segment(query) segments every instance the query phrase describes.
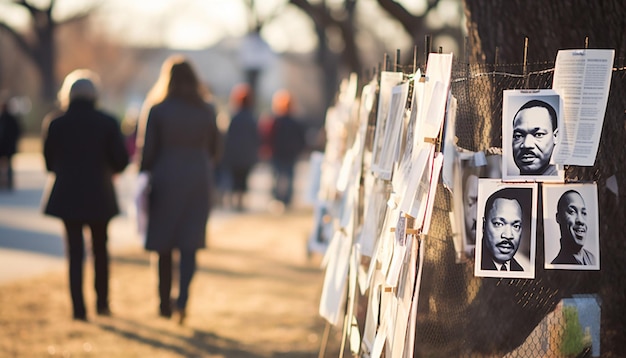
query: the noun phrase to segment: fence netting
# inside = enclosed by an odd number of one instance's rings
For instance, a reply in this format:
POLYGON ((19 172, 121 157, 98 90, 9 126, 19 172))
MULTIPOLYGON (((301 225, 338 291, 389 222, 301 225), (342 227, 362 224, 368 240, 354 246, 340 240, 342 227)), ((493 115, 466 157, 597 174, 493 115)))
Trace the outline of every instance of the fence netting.
MULTIPOLYGON (((570 167, 566 169, 566 182, 598 182, 599 203, 601 271, 544 270, 543 225, 542 211, 538 210, 535 279, 474 278, 473 260, 456 265, 449 218, 452 203, 450 194, 442 185, 438 187, 430 234, 424 241, 426 251, 417 317, 415 356, 424 357, 463 356, 554 357, 570 355, 568 344, 573 326, 577 327, 565 302, 577 301, 593 303, 588 310, 594 312, 593 302, 597 302, 600 315, 600 329, 583 327, 583 340, 599 339, 600 345, 593 350, 589 348, 578 354, 621 357, 626 355, 626 314, 624 309, 626 288, 625 214, 624 187, 626 171, 625 140, 626 72, 623 67, 614 67, 599 151, 593 167, 570 167), (617 194, 607 189, 608 178, 616 178, 623 192, 617 194)), ((503 89, 551 89, 555 62, 522 65, 475 65, 455 63, 452 74, 451 90, 458 103, 456 126, 457 145, 474 152, 501 146, 503 89)), ((594 314, 582 308, 576 315, 594 314)), ((615 62, 623 65, 623 59, 615 62)))
MULTIPOLYGON (((424 258, 415 328, 414 357, 543 357, 586 356, 626 357, 626 237, 626 133, 626 72, 623 58, 617 58, 613 69, 608 102, 598 153, 593 167, 566 166, 564 182, 597 182, 598 196, 601 267, 600 271, 544 270, 544 234, 542 210, 537 210, 535 279, 519 279, 475 277, 473 258, 459 263, 452 237, 450 215, 453 203, 452 195, 440 181, 437 188, 429 233, 421 242, 424 258), (592 322, 597 319, 598 325, 585 326, 583 322, 592 322)), ((453 62, 450 92, 457 101, 456 128, 457 146, 474 152, 498 149, 502 147, 502 117, 503 91, 510 89, 549 89, 552 85, 555 62, 524 64, 473 64, 453 62)), ((359 296, 356 313, 362 331, 367 307, 367 297, 359 296)), ((540 189, 537 208, 541 207, 542 198, 540 189)))

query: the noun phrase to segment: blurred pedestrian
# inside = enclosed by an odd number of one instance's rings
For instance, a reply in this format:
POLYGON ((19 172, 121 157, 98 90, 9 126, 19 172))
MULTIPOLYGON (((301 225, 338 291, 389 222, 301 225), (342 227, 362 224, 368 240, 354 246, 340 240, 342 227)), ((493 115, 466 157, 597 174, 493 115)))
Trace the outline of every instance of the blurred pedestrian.
POLYGON ((169 317, 177 313, 180 325, 185 318, 190 285, 196 269, 196 251, 205 247, 206 228, 212 203, 211 199, 213 168, 221 151, 221 137, 217 128, 215 107, 208 101, 208 93, 198 78, 193 66, 185 57, 174 55, 163 63, 160 76, 148 94, 140 119, 137 149, 141 151, 140 172, 149 174, 148 215, 145 249, 158 253, 160 316, 169 317), (178 299, 174 303, 171 298, 174 249, 180 256, 178 299))
POLYGON ((91 247, 93 252, 95 273, 96 309, 98 315, 110 315, 109 300, 109 259, 107 245, 109 220, 119 213, 113 179, 113 175, 124 170, 129 161, 118 119, 97 108, 98 91, 97 87, 98 79, 96 74, 88 70, 76 70, 66 77, 59 92, 60 112, 55 112, 45 119, 43 125, 43 151, 47 170, 55 174, 55 181, 49 192, 44 193, 44 214, 62 218, 65 227, 69 267, 69 283, 72 302, 74 320, 87 320, 82 287, 83 281, 83 267, 85 246, 83 228, 87 225, 91 231, 91 247))
POLYGON ((260 140, 257 125, 257 119, 253 110, 253 94, 249 85, 245 84, 241 84, 234 87, 231 93, 231 101, 235 114, 233 115, 226 134, 224 150, 223 164, 225 169, 229 171, 232 182, 230 198, 230 204, 236 211, 242 211, 244 207, 244 198, 248 188, 247 182, 250 174, 254 166, 258 160, 258 152, 260 144, 260 140))
POLYGON ((274 116, 270 113, 265 113, 259 117, 258 124, 258 130, 260 138, 260 144, 258 156, 260 161, 264 161, 270 162, 272 157, 271 136, 272 128, 274 121, 274 116))
POLYGON ((137 152, 136 150, 138 117, 139 113, 138 109, 131 107, 126 110, 126 111, 121 123, 121 129, 125 139, 126 148, 132 163, 136 163, 137 152))
POLYGON ((0 113, 0 188, 5 188, 12 191, 14 187, 14 177, 12 159, 13 155, 17 152, 17 144, 22 133, 22 129, 18 118, 11 110, 9 106, 9 101, 6 101, 1 104, 0 113))
POLYGON ((270 132, 271 162, 274 174, 273 187, 273 196, 283 208, 289 208, 293 196, 294 176, 295 165, 301 153, 305 147, 305 139, 304 130, 299 122, 296 121, 293 114, 293 99, 290 93, 285 90, 279 90, 274 95, 272 101, 272 108, 274 117, 270 132))

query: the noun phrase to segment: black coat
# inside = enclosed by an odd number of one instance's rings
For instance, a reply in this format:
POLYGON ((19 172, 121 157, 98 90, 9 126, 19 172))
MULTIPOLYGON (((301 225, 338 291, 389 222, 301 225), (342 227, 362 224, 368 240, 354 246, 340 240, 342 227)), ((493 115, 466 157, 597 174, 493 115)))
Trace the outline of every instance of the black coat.
POLYGON ((296 162, 299 156, 305 147, 306 141, 304 130, 300 123, 290 116, 288 115, 277 117, 274 121, 271 137, 272 159, 279 162, 292 165, 296 162))
POLYGON ((0 115, 0 157, 6 156, 10 157, 16 153, 18 141, 21 134, 21 127, 17 117, 5 110, 0 115))
POLYGON ((76 101, 70 104, 67 112, 52 119, 44 130, 44 141, 43 152, 47 169, 55 174, 55 181, 49 193, 44 193, 44 213, 64 219, 89 221, 94 220, 109 220, 119 212, 113 181, 113 175, 124 170, 130 160, 124 144, 124 140, 117 120, 111 116, 94 108, 93 102, 76 101))
POLYGON ((148 220, 145 247, 148 250, 161 252, 173 249, 194 250, 205 247, 206 227, 211 207, 211 199, 213 166, 222 149, 221 137, 216 124, 216 112, 213 105, 195 106, 177 99, 168 99, 150 108, 145 125, 145 135, 140 170, 150 174, 150 191, 148 203, 148 220))
POLYGON ((222 160, 224 167, 235 170, 248 169, 252 168, 258 162, 258 153, 260 145, 260 139, 255 117, 252 111, 247 109, 242 109, 234 115, 229 126, 225 140, 224 147, 224 155, 222 160))

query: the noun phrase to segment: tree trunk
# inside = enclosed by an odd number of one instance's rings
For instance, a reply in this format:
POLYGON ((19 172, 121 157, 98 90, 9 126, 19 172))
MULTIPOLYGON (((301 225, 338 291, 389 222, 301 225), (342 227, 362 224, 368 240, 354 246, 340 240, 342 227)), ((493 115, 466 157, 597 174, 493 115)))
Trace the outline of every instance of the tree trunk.
MULTIPOLYGON (((517 280, 514 286, 498 287, 489 280, 483 280, 476 298, 485 298, 489 292, 516 291, 515 294, 530 295, 523 310, 517 312, 526 316, 522 321, 536 323, 563 298, 578 293, 597 293, 602 300, 601 345, 603 356, 626 356, 623 334, 626 330, 626 281, 623 277, 626 267, 623 257, 626 247, 623 235, 626 230, 626 150, 626 133, 624 125, 626 102, 626 75, 623 69, 613 73, 609 99, 599 149, 594 167, 570 166, 565 173, 567 181, 597 182, 598 186, 601 257, 601 272, 545 270, 539 262, 535 280, 517 280), (608 189, 607 180, 617 180, 619 195, 608 189)), ((554 63, 558 49, 584 48, 587 37, 589 48, 615 49, 617 67, 623 67, 626 54, 626 3, 622 0, 569 0, 557 1, 521 0, 465 0, 471 63, 493 63, 497 60, 498 64, 521 64, 524 60, 524 39, 528 38, 527 63, 554 63)), ((482 111, 477 110, 470 116, 480 119, 475 131, 460 139, 480 150, 489 145, 500 144, 501 119, 497 108, 502 103, 492 98, 490 108, 482 111), (472 137, 489 136, 489 142, 473 142, 472 137), (477 136, 475 132, 487 127, 477 136)), ((510 337, 515 337, 525 333, 515 325, 507 324, 506 331, 495 335, 480 327, 480 323, 493 327, 493 321, 470 323, 466 339, 486 352, 501 353, 503 347, 509 349, 511 344, 504 343, 510 337), (498 336, 502 342, 493 342, 498 336)), ((498 317, 485 301, 474 300, 473 318, 498 317)), ((537 237, 538 251, 543 241, 543 224, 539 214, 537 237)), ((500 89, 485 79, 485 86, 494 86, 494 94, 501 97, 500 89)), ((491 301, 506 304, 490 297, 491 301)))
POLYGON ((555 60, 558 49, 583 48, 588 36, 590 48, 612 48, 616 50, 616 57, 624 57, 626 53, 626 2, 619 0, 598 1, 594 0, 563 0, 559 1, 519 0, 500 1, 496 0, 465 0, 468 32, 473 62, 494 62, 496 48, 499 48, 499 62, 510 63, 522 63, 525 36, 529 38, 528 49, 528 62, 555 60))
POLYGON ((39 45, 34 52, 37 55, 33 59, 40 71, 42 83, 42 94, 44 99, 51 102, 55 100, 58 86, 55 74, 56 62, 56 57, 54 37, 56 26, 51 22, 46 29, 42 31, 39 31, 39 45))

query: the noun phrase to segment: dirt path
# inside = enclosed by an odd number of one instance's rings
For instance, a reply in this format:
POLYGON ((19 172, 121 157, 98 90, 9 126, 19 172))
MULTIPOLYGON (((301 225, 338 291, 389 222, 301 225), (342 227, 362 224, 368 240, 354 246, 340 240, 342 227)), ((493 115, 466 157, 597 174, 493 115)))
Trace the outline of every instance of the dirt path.
MULTIPOLYGON (((280 216, 265 214, 244 214, 226 219, 222 224, 210 226, 209 248, 199 252, 197 274, 192 283, 187 320, 184 327, 158 316, 156 269, 154 258, 139 248, 112 253, 110 298, 113 317, 99 317, 91 310, 87 323, 71 321, 71 309, 65 273, 52 273, 26 280, 0 286, 0 357, 41 357, 45 356, 84 357, 318 357, 326 322, 317 314, 323 276, 319 265, 320 257, 306 258, 306 243, 312 222, 312 214, 307 210, 280 216)), ((87 304, 94 303, 92 263, 88 258, 84 287, 87 304)), ((333 328, 324 357, 338 357, 339 331, 333 328)))

